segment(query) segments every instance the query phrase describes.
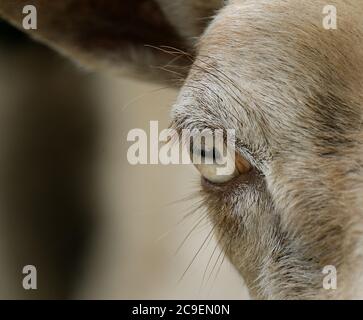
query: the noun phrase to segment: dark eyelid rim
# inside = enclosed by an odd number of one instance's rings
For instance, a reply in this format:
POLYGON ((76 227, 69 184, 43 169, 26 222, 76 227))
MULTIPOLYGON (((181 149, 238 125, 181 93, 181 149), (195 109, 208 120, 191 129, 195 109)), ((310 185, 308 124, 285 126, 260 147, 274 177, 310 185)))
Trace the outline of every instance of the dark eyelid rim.
POLYGON ((245 160, 249 162, 256 171, 263 175, 264 169, 264 159, 261 159, 255 154, 259 151, 255 152, 251 152, 252 148, 249 146, 243 143, 238 139, 236 139, 236 152, 238 152, 245 160))
MULTIPOLYGON (((270 157, 267 159, 257 155, 257 154, 261 155, 266 153, 261 151, 262 147, 252 147, 252 145, 247 143, 236 137, 235 144, 235 151, 239 153, 243 157, 251 164, 256 171, 263 175, 266 167, 265 163, 271 160, 270 157)), ((219 129, 226 130, 224 127, 218 126, 209 125, 205 123, 199 123, 199 125, 186 125, 184 126, 182 121, 178 123, 177 121, 173 120, 168 128, 172 128, 177 131, 178 135, 181 135, 183 129, 193 130, 194 129, 203 130, 208 129, 212 130, 219 129)), ((227 142, 225 137, 225 143, 227 142)))

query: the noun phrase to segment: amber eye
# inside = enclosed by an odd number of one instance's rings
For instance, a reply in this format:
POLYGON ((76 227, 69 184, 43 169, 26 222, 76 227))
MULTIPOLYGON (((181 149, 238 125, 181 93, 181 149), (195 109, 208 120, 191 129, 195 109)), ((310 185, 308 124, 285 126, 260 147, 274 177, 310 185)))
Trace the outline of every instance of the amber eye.
POLYGON ((213 183, 219 184, 227 182, 242 174, 248 173, 251 169, 250 163, 237 153, 222 150, 218 150, 215 146, 210 146, 206 145, 199 149, 191 146, 190 151, 192 162, 204 178, 213 183))
POLYGON ((238 154, 236 154, 235 159, 236 167, 239 173, 242 174, 248 173, 252 168, 250 163, 240 155, 238 154))

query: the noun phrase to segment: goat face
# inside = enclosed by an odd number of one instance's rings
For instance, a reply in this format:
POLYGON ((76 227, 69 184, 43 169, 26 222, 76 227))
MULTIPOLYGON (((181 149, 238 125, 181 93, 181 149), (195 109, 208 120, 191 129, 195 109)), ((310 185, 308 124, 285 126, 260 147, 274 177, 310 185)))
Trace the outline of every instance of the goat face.
POLYGON ((178 130, 211 128, 234 129, 236 133, 236 161, 243 160, 249 164, 242 169, 237 177, 232 174, 229 181, 220 183, 212 177, 202 177, 202 194, 222 248, 243 276, 253 296, 259 298, 342 298, 356 296, 361 258, 362 200, 362 137, 363 77, 363 28, 355 5, 340 6, 339 29, 332 32, 325 30, 322 25, 323 1, 275 1, 233 1, 219 13, 198 42, 197 56, 177 102, 172 111, 173 123, 178 130), (337 269, 339 285, 335 292, 323 289, 324 267, 330 265, 337 269))

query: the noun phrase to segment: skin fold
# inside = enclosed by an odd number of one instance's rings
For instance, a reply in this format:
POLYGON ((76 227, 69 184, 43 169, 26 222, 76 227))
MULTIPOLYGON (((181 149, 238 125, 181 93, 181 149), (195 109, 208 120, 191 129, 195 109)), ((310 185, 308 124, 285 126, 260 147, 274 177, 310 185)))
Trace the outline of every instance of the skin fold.
MULTIPOLYGON (((243 277, 254 299, 336 299, 363 298, 361 273, 363 258, 362 154, 363 62, 363 5, 356 1, 291 0, 177 1, 137 1, 109 1, 106 6, 95 0, 65 1, 61 4, 38 0, 33 3, 38 7, 39 29, 30 32, 33 36, 92 69, 108 68, 117 73, 125 71, 159 81, 170 81, 172 73, 183 79, 178 100, 172 108, 172 126, 178 130, 216 128, 236 130, 237 153, 251 164, 252 170, 222 184, 214 184, 202 177, 200 191, 222 248, 243 277), (328 4, 337 6, 338 29, 326 30, 323 26, 323 7, 328 4), (336 290, 323 289, 324 266, 333 266, 337 269, 338 285, 336 290)), ((0 15, 17 26, 21 26, 21 8, 26 1, 0 0, 0 15)))

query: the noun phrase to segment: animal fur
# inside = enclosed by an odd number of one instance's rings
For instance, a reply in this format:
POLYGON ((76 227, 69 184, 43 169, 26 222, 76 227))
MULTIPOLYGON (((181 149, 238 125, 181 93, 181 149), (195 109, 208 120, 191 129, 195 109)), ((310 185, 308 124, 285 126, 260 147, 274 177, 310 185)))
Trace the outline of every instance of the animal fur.
MULTIPOLYGON (((363 226, 362 118, 363 96, 363 4, 353 0, 236 0, 227 2, 217 1, 147 1, 132 2, 108 1, 106 6, 102 1, 65 1, 54 3, 38 0, 33 3, 39 7, 40 28, 33 35, 88 65, 108 65, 118 70, 124 65, 134 64, 134 72, 151 72, 154 78, 160 78, 149 66, 154 63, 166 64, 165 48, 176 47, 188 52, 175 61, 183 78, 189 60, 193 62, 172 113, 173 126, 177 128, 220 128, 236 130, 238 151, 255 167, 252 171, 222 185, 215 185, 202 179, 201 193, 209 210, 209 215, 222 247, 245 280, 253 297, 267 299, 287 299, 362 298, 363 226), (324 290, 322 269, 327 265, 334 265, 338 271, 338 290, 324 290), (323 6, 336 5, 338 14, 338 30, 323 29, 323 6), (153 7, 152 24, 144 19, 129 9, 148 4, 153 7), (145 43, 163 47, 164 52, 144 47, 145 43)), ((0 14, 19 25, 21 16, 20 8, 26 1, 0 0, 0 14)))

